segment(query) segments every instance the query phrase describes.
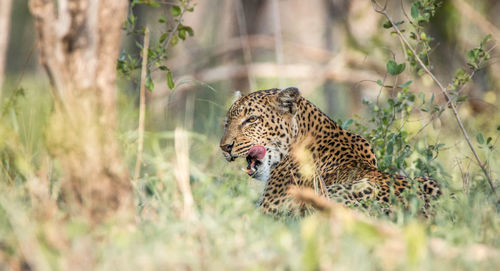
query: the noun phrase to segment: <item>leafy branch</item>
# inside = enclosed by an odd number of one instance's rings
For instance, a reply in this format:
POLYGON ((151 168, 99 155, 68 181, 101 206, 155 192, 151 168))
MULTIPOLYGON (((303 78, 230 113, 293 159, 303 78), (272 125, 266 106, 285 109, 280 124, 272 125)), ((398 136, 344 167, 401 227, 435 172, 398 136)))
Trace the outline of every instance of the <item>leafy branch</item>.
MULTIPOLYGON (((394 22, 387 12, 387 0, 383 6, 375 0, 371 0, 373 9, 378 13, 383 15, 388 21, 398 36, 403 42, 407 48, 410 54, 424 72, 428 74, 439 88, 449 105, 460 129, 479 166, 482 170, 494 194, 496 195, 496 190, 491 178, 484 164, 479 157, 474 147, 458 113, 456 105, 457 100, 452 98, 447 89, 436 77, 428 67, 428 62, 424 64, 424 60, 427 60, 428 54, 425 54, 425 58, 422 59, 421 54, 418 54, 414 47, 410 43, 398 26, 402 22, 394 22)), ((472 60, 472 65, 470 65, 473 70, 478 69, 482 60, 486 60, 490 57, 484 53, 484 49, 483 47, 489 38, 487 37, 481 42, 481 46, 472 52, 467 54, 468 61, 472 60)), ((427 6, 416 4, 418 5, 413 4, 411 9, 412 17, 417 18, 418 25, 429 20, 430 16, 432 16, 434 11, 432 10, 423 13, 423 17, 420 11, 427 8, 427 6)), ((452 86, 459 86, 465 84, 471 77, 462 72, 453 80, 452 86)), ((420 36, 414 38, 426 41, 424 47, 428 45, 427 41, 428 39, 424 32, 420 32, 420 36)), ((425 48, 430 50, 430 47, 425 48)), ((428 5, 432 7, 435 5, 428 5)))
MULTIPOLYGON (((171 69, 164 63, 169 59, 168 49, 178 44, 180 40, 184 40, 189 36, 193 36, 194 32, 192 28, 183 24, 183 17, 186 12, 193 12, 195 4, 190 0, 179 0, 172 2, 163 2, 152 0, 135 0, 131 2, 129 15, 123 27, 128 35, 133 34, 144 37, 146 26, 137 30, 137 18, 133 12, 133 8, 138 5, 145 5, 150 7, 157 8, 162 5, 169 5, 168 14, 164 14, 157 20, 159 24, 163 24, 167 25, 167 30, 151 36, 158 36, 157 40, 151 42, 152 46, 147 49, 147 55, 145 56, 128 54, 124 49, 119 58, 117 64, 117 69, 121 75, 130 80, 133 72, 141 69, 142 58, 147 57, 147 72, 145 86, 149 91, 153 91, 154 87, 154 83, 151 77, 151 73, 160 70, 166 73, 166 80, 168 88, 173 89, 175 86, 171 69)), ((138 40, 134 43, 138 49, 143 50, 143 46, 138 40)))

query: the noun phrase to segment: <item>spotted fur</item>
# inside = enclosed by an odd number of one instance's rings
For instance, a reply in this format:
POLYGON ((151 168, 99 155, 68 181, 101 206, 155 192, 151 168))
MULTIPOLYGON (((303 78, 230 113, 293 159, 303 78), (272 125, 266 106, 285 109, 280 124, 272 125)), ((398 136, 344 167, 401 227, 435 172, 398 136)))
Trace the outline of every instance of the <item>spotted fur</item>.
MULTIPOLYGON (((298 206, 291 200, 288 190, 293 186, 314 188, 330 197, 347 205, 358 205, 371 198, 385 204, 389 203, 391 189, 397 197, 406 189, 412 186, 412 181, 402 176, 391 175, 378 170, 376 158, 369 142, 362 137, 342 128, 313 104, 301 96, 297 88, 291 87, 282 90, 276 89, 263 90, 251 93, 236 100, 227 113, 224 134, 220 142, 220 146, 227 160, 232 161, 239 157, 247 157, 251 146, 261 145, 266 148, 266 155, 260 162, 257 172, 253 177, 266 182, 259 204, 263 211, 273 213, 292 210, 298 206)), ((438 196, 440 192, 437 182, 430 178, 422 177, 417 179, 421 188, 418 193, 428 201, 428 196, 438 196)))

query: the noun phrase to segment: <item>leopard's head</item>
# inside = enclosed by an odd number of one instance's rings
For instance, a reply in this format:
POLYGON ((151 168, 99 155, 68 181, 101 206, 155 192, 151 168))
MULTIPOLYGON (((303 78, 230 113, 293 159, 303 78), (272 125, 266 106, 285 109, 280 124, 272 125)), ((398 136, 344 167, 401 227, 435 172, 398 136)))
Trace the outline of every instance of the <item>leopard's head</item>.
POLYGON ((220 142, 220 146, 227 161, 233 161, 239 157, 246 157, 248 164, 246 172, 253 177, 259 180, 267 181, 272 168, 277 164, 288 154, 290 147, 297 135, 298 131, 296 116, 300 94, 299 90, 293 86, 282 90, 278 89, 261 90, 238 98, 230 108, 226 115, 224 129, 224 134, 220 142))

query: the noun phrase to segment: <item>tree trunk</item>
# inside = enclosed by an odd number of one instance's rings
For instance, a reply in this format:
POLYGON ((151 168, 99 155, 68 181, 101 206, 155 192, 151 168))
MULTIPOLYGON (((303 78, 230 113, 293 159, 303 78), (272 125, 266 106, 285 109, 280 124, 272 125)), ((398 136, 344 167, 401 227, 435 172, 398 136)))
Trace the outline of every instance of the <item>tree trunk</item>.
POLYGON ((52 117, 47 133, 47 145, 52 155, 61 162, 64 174, 62 188, 62 196, 70 213, 74 215, 82 215, 97 223, 109 218, 116 218, 120 214, 127 214, 133 208, 132 199, 132 191, 126 168, 122 162, 119 146, 115 137, 116 117, 116 60, 118 56, 121 39, 121 26, 127 16, 128 0, 58 0, 56 5, 54 0, 30 0, 30 9, 35 19, 41 62, 48 75, 56 101, 56 111, 52 117))
POLYGON ((3 83, 5 74, 5 70, 7 59, 7 53, 9 37, 10 29, 10 18, 12 2, 11 0, 0 0, 0 95, 1 97, 3 83))

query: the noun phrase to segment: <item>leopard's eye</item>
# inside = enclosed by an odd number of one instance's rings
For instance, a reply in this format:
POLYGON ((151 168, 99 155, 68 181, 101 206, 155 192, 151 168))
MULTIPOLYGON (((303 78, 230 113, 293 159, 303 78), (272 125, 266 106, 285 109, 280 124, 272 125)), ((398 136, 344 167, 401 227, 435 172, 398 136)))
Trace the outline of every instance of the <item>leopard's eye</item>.
POLYGON ((258 119, 258 117, 256 116, 251 116, 245 120, 244 123, 245 124, 250 124, 255 123, 258 119))

